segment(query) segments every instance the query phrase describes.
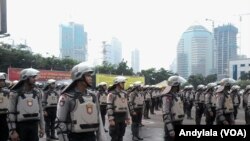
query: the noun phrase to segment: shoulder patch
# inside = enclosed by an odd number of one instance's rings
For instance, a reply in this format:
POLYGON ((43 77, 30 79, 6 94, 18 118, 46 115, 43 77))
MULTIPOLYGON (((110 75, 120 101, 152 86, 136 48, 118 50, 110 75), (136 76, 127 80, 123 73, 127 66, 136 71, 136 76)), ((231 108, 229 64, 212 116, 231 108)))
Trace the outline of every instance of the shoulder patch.
POLYGON ((68 97, 66 96, 68 95, 64 94, 62 95, 61 96, 59 102, 59 104, 61 107, 64 106, 65 102, 65 99, 68 97))

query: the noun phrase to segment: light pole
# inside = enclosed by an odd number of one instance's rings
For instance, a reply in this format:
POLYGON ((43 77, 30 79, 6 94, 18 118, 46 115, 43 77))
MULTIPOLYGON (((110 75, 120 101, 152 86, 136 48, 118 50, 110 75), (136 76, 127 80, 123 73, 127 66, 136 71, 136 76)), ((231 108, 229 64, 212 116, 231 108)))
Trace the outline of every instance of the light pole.
POLYGON ((217 66, 217 53, 216 55, 217 51, 215 40, 214 27, 214 20, 210 19, 209 20, 208 18, 204 20, 212 22, 212 51, 213 55, 212 59, 213 65, 213 71, 216 75, 217 72, 217 68, 216 70, 217 66))

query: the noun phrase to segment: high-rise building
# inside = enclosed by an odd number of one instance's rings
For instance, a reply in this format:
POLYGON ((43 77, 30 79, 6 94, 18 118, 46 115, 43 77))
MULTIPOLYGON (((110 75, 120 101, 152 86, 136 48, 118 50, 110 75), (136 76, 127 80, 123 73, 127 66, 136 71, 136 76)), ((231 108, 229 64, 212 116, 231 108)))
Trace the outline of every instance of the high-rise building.
POLYGON ((67 58, 67 57, 71 58, 80 62, 86 61, 87 59, 87 34, 84 29, 84 26, 80 24, 77 24, 73 22, 71 22, 65 25, 61 24, 60 27, 60 58, 67 58))
POLYGON ((177 49, 177 73, 181 76, 187 79, 190 75, 201 74, 204 76, 206 76, 210 74, 212 74, 213 68, 213 63, 212 58, 213 54, 212 43, 212 34, 204 27, 200 25, 196 25, 189 27, 182 35, 181 40, 180 38, 177 49))
POLYGON ((116 38, 112 38, 111 42, 110 43, 104 42, 103 45, 103 61, 109 63, 117 65, 122 61, 122 46, 120 41, 116 38))
POLYGON ((140 72, 140 66, 139 62, 140 62, 139 50, 138 49, 134 49, 131 54, 131 65, 133 69, 134 74, 135 73, 140 72))
POLYGON ((216 47, 217 59, 217 73, 218 79, 221 79, 229 76, 229 69, 228 71, 229 60, 232 60, 237 59, 237 37, 238 29, 234 26, 230 24, 226 25, 220 26, 214 29, 215 43, 216 47))
POLYGON ((177 59, 175 58, 172 63, 169 67, 169 70, 173 72, 174 73, 178 72, 177 71, 177 59))

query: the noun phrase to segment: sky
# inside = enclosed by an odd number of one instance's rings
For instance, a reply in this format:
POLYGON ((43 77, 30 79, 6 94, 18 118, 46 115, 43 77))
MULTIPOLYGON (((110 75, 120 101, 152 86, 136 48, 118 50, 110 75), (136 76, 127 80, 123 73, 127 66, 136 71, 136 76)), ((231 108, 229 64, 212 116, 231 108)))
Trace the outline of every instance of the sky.
POLYGON ((66 23, 72 21, 83 25, 88 35, 88 51, 89 56, 88 60, 91 61, 100 58, 100 50, 102 41, 109 41, 114 37, 118 38, 122 44, 123 58, 128 61, 130 66, 131 52, 134 48, 140 49, 140 69, 159 68, 171 69, 169 68, 176 56, 176 48, 183 32, 190 26, 199 24, 204 26, 210 31, 212 31, 212 22, 204 20, 207 18, 214 21, 215 26, 231 23, 236 26, 241 34, 239 34, 238 43, 241 47, 241 53, 250 57, 250 15, 242 15, 242 21, 239 20, 239 15, 243 14, 250 13, 250 0, 7 0, 7 16, 8 32, 12 36, 0 40, 5 40, 6 42, 15 44, 24 43, 31 47, 33 52, 42 54, 46 57, 54 55, 59 57, 59 24, 66 23))

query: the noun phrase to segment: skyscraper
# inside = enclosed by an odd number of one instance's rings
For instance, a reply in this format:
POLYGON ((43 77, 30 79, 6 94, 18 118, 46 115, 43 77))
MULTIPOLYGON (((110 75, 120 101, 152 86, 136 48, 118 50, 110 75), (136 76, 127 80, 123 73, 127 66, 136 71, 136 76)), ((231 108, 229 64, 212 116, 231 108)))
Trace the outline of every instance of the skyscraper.
POLYGON ((86 61, 87 59, 87 34, 84 30, 84 29, 83 25, 74 23, 75 22, 71 22, 66 25, 60 25, 60 58, 67 58, 67 57, 71 58, 80 62, 86 61))
POLYGON ((104 42, 103 47, 103 61, 113 64, 118 65, 122 60, 122 46, 120 41, 116 38, 112 38, 111 42, 110 43, 104 42))
POLYGON ((140 67, 138 66, 140 66, 139 62, 140 62, 139 50, 138 49, 134 49, 131 54, 131 65, 133 69, 134 74, 135 73, 140 72, 140 67))
POLYGON ((217 56, 217 69, 218 79, 221 79, 229 75, 228 64, 229 66, 229 60, 232 60, 237 58, 237 37, 238 29, 234 26, 230 24, 226 25, 220 26, 214 29, 215 40, 217 56))
POLYGON ((200 25, 196 25, 189 27, 182 35, 181 40, 180 38, 177 49, 177 73, 187 79, 190 75, 201 74, 204 76, 206 76, 212 73, 213 68, 212 55, 213 57, 212 42, 212 34, 204 27, 200 25))

